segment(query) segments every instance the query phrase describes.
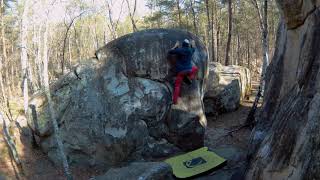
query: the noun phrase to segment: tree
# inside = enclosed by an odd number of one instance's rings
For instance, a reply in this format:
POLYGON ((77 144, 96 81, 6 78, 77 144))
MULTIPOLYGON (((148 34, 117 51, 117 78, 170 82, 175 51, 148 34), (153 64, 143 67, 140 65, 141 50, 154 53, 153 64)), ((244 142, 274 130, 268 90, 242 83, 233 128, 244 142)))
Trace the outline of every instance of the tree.
POLYGON ((57 143, 58 148, 58 152, 62 161, 63 169, 67 180, 71 180, 73 179, 69 166, 66 156, 63 149, 63 143, 62 143, 59 129, 55 112, 52 101, 49 83, 48 66, 48 53, 47 55, 48 49, 48 42, 49 26, 48 19, 49 13, 47 9, 47 18, 45 28, 44 38, 43 59, 43 75, 44 87, 43 85, 44 90, 48 103, 49 111, 49 115, 51 119, 52 125, 53 125, 54 137, 57 143))
MULTIPOLYGON (((81 12, 80 14, 72 18, 70 23, 68 24, 70 25, 66 25, 67 28, 64 38, 62 52, 61 70, 61 74, 63 75, 64 74, 65 64, 65 53, 66 45, 68 37, 69 31, 77 18, 82 17, 80 16, 86 12, 81 12)), ((69 44, 70 46, 70 42, 69 40, 69 44)))
POLYGON ((3 0, 1 0, 1 28, 2 44, 2 50, 3 58, 6 59, 7 59, 6 47, 5 34, 4 18, 5 16, 5 1, 3 0))
POLYGON ((228 0, 228 36, 226 48, 225 63, 225 65, 231 65, 230 60, 230 49, 232 37, 232 0, 228 0))
POLYGON ((261 74, 261 78, 260 82, 261 90, 262 92, 264 89, 264 81, 266 69, 269 64, 269 56, 268 34, 268 0, 264 0, 263 7, 263 17, 262 14, 258 5, 257 0, 252 0, 252 3, 255 9, 258 16, 259 23, 259 27, 261 32, 261 36, 263 55, 263 62, 261 74))
POLYGON ((137 3, 137 0, 134 0, 133 12, 131 12, 131 9, 130 5, 129 0, 126 0, 129 13, 129 16, 131 20, 133 32, 134 32, 138 31, 135 21, 134 17, 135 15, 137 3))
POLYGON ((176 0, 176 4, 178 13, 177 12, 178 15, 178 19, 180 29, 182 27, 181 14, 180 1, 181 0, 176 0))
POLYGON ((2 57, 0 59, 0 90, 1 94, 2 102, 5 102, 6 98, 5 90, 4 86, 3 75, 3 65, 6 59, 7 59, 6 50, 5 34, 4 17, 5 15, 4 10, 4 0, 1 0, 1 10, 0 8, 1 16, 1 27, 2 45, 2 57))
MULTIPOLYGON (((214 32, 213 19, 213 13, 210 17, 210 11, 209 0, 205 0, 206 11, 207 21, 207 39, 207 45, 209 54, 209 58, 211 61, 215 61, 215 54, 214 39, 214 35, 213 30, 214 32)), ((213 12, 213 9, 211 11, 213 12)))
POLYGON ((27 36, 28 26, 29 22, 28 22, 29 4, 29 0, 25 0, 23 11, 23 13, 21 23, 21 62, 22 82, 22 88, 24 100, 24 110, 25 114, 27 114, 29 101, 28 102, 29 97, 28 92, 28 59, 27 48, 28 50, 27 41, 27 36))
POLYGON ((121 7, 120 11, 119 16, 116 20, 115 22, 113 18, 113 16, 111 3, 113 2, 111 0, 109 4, 109 2, 110 1, 106 1, 106 8, 108 13, 107 14, 108 24, 109 22, 108 27, 110 32, 111 32, 113 39, 116 39, 118 35, 117 34, 118 26, 122 12, 122 11, 124 0, 122 0, 121 7))
POLYGON ((193 27, 196 35, 198 35, 198 31, 197 22, 195 8, 194 6, 195 2, 194 0, 190 0, 190 6, 192 14, 193 20, 193 27))

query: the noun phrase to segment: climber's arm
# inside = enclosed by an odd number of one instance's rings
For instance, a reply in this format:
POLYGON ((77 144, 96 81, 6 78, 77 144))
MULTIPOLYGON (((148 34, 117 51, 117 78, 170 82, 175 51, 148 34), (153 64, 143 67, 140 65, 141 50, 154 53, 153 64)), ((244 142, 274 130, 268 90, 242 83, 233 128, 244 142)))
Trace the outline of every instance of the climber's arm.
POLYGON ((169 54, 174 55, 183 55, 184 52, 183 49, 179 48, 176 48, 171 50, 170 49, 169 54))

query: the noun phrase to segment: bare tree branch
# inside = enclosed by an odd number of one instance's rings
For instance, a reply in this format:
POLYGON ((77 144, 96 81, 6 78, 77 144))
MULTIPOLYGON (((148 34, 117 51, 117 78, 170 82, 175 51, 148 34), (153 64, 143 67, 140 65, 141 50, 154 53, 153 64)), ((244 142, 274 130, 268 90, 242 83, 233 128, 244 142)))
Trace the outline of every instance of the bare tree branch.
POLYGON ((133 32, 139 31, 138 30, 136 26, 136 24, 134 19, 135 11, 136 13, 137 0, 134 0, 134 8, 132 14, 131 11, 129 0, 126 0, 129 13, 129 14, 131 21, 133 29, 133 32))
POLYGON ((76 19, 80 17, 85 13, 87 12, 85 11, 82 12, 78 15, 72 18, 71 21, 67 27, 67 28, 64 38, 63 45, 62 54, 61 69, 62 67, 61 72, 63 76, 64 73, 64 69, 65 69, 64 65, 65 61, 65 53, 66 43, 68 36, 69 31, 76 19))

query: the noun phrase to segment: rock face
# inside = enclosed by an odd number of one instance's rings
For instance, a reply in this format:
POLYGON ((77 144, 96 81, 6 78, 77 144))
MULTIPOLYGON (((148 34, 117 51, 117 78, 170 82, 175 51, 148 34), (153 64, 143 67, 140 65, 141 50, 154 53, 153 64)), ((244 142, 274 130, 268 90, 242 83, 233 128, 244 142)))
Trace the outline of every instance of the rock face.
POLYGON ((208 86, 205 95, 204 99, 205 109, 206 114, 211 115, 218 114, 235 111, 240 105, 240 101, 244 99, 250 92, 251 88, 251 78, 249 69, 239 66, 223 66, 219 63, 210 63, 209 67, 209 71, 208 86))
POLYGON ((167 164, 162 162, 135 162, 125 167, 119 168, 114 168, 110 169, 107 173, 101 176, 95 178, 95 180, 174 180, 171 167, 167 164))
MULTIPOLYGON (((157 157, 163 157, 178 151, 202 147, 206 120, 203 109, 202 97, 208 72, 206 48, 195 36, 188 32, 175 30, 154 29, 135 33, 124 36, 111 42, 96 52, 96 57, 79 65, 74 71, 68 74, 52 85, 51 90, 53 100, 59 123, 62 139, 69 162, 77 165, 110 167, 124 161, 147 159, 157 157), (171 98, 172 84, 167 83, 173 81, 172 77, 166 77, 169 70, 166 60, 166 53, 177 41, 181 41, 186 38, 195 39, 197 47, 192 61, 199 67, 198 78, 190 86, 182 85, 182 96, 177 105, 171 105, 171 98)), ((53 136, 48 114, 48 108, 45 96, 40 93, 31 100, 33 110, 33 121, 30 125, 38 137, 40 146, 55 163, 59 162, 56 145, 53 136)))
POLYGON ((252 140, 253 143, 252 148, 257 150, 252 152, 251 163, 247 175, 247 179, 301 179, 309 180, 314 179, 320 179, 320 156, 319 152, 320 136, 320 50, 320 1, 316 0, 312 1, 308 0, 278 0, 280 10, 284 19, 280 25, 277 37, 276 50, 272 61, 268 69, 266 82, 265 99, 262 110, 252 140))

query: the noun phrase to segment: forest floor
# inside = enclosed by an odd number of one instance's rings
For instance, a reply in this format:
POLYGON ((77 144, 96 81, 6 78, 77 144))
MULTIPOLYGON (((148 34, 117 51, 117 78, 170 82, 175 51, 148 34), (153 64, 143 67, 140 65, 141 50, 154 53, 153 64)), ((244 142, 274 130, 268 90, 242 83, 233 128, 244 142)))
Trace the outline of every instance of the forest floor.
MULTIPOLYGON (((242 128, 239 130, 232 133, 229 132, 244 124, 254 100, 256 92, 255 84, 253 87, 253 92, 249 99, 241 103, 240 107, 237 111, 221 115, 216 118, 211 117, 207 117, 208 123, 205 139, 205 146, 209 147, 209 149, 215 152, 226 159, 227 159, 227 164, 220 169, 195 178, 195 179, 200 180, 218 179, 220 180, 241 179, 241 172, 245 171, 248 146, 251 130, 248 128, 242 128)), ((39 150, 32 148, 30 140, 26 139, 26 136, 21 136, 21 139, 16 135, 15 141, 17 145, 18 152, 22 160, 23 170, 19 169, 11 159, 1 133, 0 136, 0 180, 7 179, 21 179, 44 180, 42 179, 51 180, 63 180, 64 178, 62 170, 55 167, 45 154, 39 150)), ((87 180, 97 175, 103 174, 104 173, 97 170, 87 168, 85 169, 73 168, 72 172, 76 180, 87 180)))
MULTIPOLYGON (((246 122, 247 117, 250 110, 253 104, 255 97, 257 93, 256 89, 253 89, 252 94, 248 99, 242 102, 238 110, 233 112, 220 115, 217 118, 207 117, 208 123, 208 127, 206 132, 205 141, 205 146, 209 147, 210 150, 225 158, 227 162, 225 166, 217 170, 208 173, 195 179, 200 180, 211 180, 215 179, 222 180, 240 180, 244 178, 242 176, 245 171, 247 166, 247 154, 249 147, 249 143, 251 132, 250 127, 238 128, 243 126, 246 122)), ((261 103, 257 106, 260 107, 261 103)))

